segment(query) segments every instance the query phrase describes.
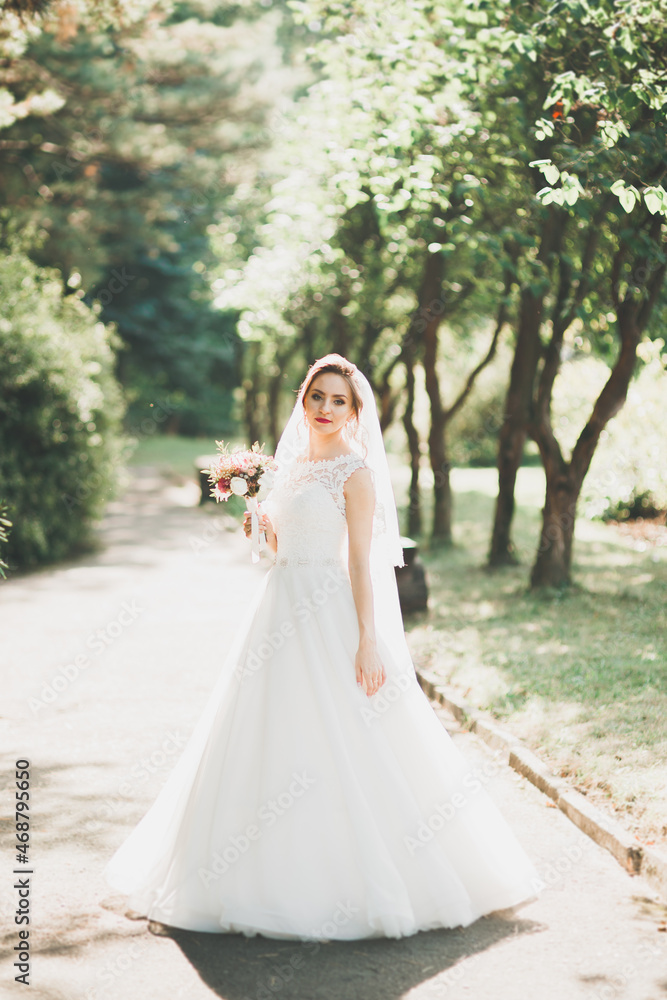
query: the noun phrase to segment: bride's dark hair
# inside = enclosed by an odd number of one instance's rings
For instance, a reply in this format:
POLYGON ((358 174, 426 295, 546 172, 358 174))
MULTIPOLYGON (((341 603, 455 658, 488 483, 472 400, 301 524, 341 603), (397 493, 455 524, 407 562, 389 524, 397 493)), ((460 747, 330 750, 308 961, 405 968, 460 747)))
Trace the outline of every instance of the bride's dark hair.
POLYGON ((311 366, 299 390, 299 398, 303 400, 314 379, 321 374, 330 372, 342 376, 347 382, 350 388, 355 422, 358 426, 359 419, 363 406, 363 402, 360 390, 355 382, 356 366, 340 355, 336 354, 329 354, 314 362, 311 366))

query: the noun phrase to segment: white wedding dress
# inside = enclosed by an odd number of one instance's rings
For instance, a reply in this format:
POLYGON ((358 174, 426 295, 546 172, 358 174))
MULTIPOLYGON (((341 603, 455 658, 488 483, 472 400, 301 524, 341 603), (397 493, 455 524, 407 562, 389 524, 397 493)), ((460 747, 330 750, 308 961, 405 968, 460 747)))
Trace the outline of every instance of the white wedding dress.
POLYGON ((378 649, 387 671, 387 682, 370 699, 356 683, 354 665, 359 632, 346 561, 345 481, 364 461, 353 453, 330 460, 297 463, 276 482, 263 507, 271 516, 278 538, 278 552, 249 609, 204 712, 184 752, 152 807, 109 862, 105 874, 110 884, 130 896, 130 905, 151 919, 184 929, 312 939, 349 939, 378 936, 398 937, 429 928, 466 926, 484 914, 534 897, 537 874, 514 834, 484 788, 485 777, 466 762, 435 715, 418 684, 399 620, 376 622, 378 649))

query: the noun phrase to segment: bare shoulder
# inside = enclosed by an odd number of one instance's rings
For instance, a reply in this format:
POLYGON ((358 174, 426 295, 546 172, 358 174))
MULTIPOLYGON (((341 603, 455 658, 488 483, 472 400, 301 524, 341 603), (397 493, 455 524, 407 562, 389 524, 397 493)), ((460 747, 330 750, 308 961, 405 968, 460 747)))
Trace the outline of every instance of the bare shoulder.
POLYGON ((343 488, 346 499, 353 502, 356 500, 363 501, 374 496, 373 480, 371 470, 365 466, 360 466, 350 473, 346 479, 343 488))

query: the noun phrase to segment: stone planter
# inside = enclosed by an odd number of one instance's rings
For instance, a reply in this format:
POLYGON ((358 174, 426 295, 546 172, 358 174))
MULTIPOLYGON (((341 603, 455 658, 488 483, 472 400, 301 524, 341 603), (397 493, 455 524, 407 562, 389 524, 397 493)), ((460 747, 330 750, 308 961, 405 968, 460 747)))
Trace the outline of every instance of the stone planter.
POLYGON ((426 610, 428 605, 428 590, 425 569, 418 556, 418 545, 413 539, 403 536, 401 540, 405 562, 405 566, 395 568, 401 610, 404 614, 412 612, 426 610))
POLYGON ((201 469, 207 469, 212 462, 216 460, 217 455, 200 455, 195 458, 195 470, 200 489, 200 497, 199 504, 202 505, 208 501, 215 503, 215 498, 209 494, 212 488, 207 472, 202 472, 201 469))

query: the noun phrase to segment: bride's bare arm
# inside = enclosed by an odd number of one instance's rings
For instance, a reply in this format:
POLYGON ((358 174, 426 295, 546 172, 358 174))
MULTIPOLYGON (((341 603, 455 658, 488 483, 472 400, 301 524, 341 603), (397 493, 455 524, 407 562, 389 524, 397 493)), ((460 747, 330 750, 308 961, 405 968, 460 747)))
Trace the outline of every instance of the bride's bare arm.
POLYGON ((356 679, 369 696, 375 693, 386 680, 386 673, 377 653, 375 631, 372 587, 369 564, 374 504, 375 500, 371 472, 367 469, 358 469, 348 477, 344 487, 349 546, 348 566, 359 626, 359 646, 355 660, 356 679))

